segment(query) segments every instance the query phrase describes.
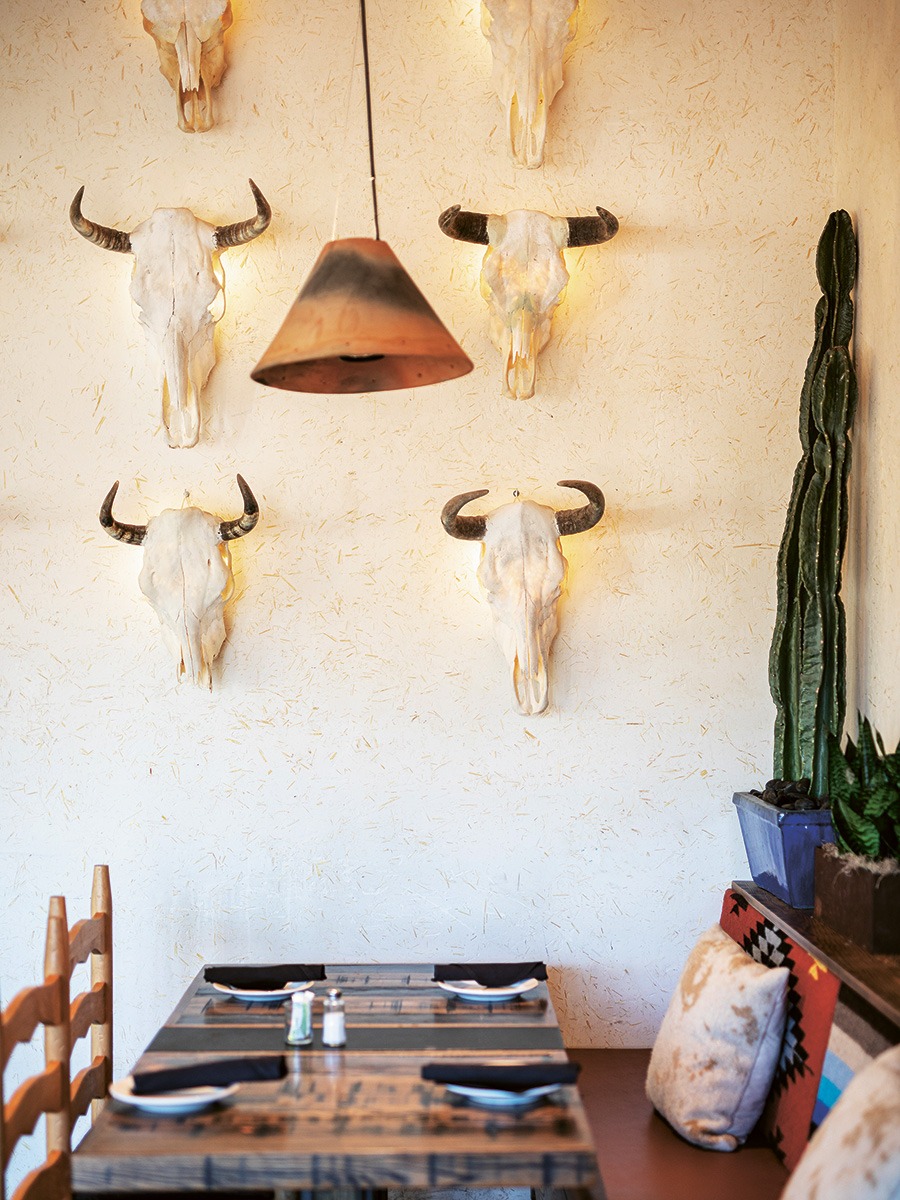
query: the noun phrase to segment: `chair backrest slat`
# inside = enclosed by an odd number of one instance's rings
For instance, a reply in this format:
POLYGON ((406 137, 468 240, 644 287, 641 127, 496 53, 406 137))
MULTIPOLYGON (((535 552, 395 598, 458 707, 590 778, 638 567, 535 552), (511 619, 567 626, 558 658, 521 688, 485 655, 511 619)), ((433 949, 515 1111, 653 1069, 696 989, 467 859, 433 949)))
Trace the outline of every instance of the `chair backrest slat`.
POLYGON ((104 1098, 108 1089, 106 1062, 102 1056, 97 1056, 89 1066, 81 1070, 73 1077, 70 1087, 70 1112, 72 1123, 85 1114, 90 1104, 104 1098))
POLYGON ((102 916, 98 916, 78 921, 69 931, 69 956, 70 964, 73 969, 77 965, 86 961, 91 954, 101 954, 105 952, 106 926, 102 916))
POLYGON ((26 1175, 11 1196, 10 1200, 69 1200, 71 1193, 71 1165, 68 1155, 55 1151, 43 1164, 26 1175))
POLYGON ((63 1006, 68 1001, 64 978, 57 975, 39 985, 23 989, 11 1001, 0 1017, 3 1029, 2 1047, 0 1047, 0 1073, 4 1070, 15 1046, 30 1042, 39 1024, 55 1024, 60 1022, 63 1006))
POLYGON ((70 1004, 70 1037, 73 1045, 90 1031, 92 1025, 104 1023, 108 1009, 108 984, 102 983, 94 986, 90 991, 79 994, 70 1004))
POLYGON ((20 1139, 32 1134, 39 1118, 43 1115, 60 1110, 67 1103, 69 1086, 65 1063, 54 1062, 47 1065, 39 1074, 28 1077, 15 1091, 6 1104, 4 1123, 5 1139, 3 1168, 7 1166, 11 1152, 20 1139))

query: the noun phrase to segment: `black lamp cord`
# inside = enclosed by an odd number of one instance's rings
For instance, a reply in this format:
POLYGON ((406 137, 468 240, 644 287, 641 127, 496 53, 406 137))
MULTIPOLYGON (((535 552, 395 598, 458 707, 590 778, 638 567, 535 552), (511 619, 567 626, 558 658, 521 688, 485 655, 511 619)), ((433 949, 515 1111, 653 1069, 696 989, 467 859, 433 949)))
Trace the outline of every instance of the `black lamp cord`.
POLYGON ((372 114, 366 15, 365 0, 360 0, 360 8, 362 32, 362 43, 364 62, 368 141, 375 233, 376 240, 380 240, 380 235, 374 157, 372 114))

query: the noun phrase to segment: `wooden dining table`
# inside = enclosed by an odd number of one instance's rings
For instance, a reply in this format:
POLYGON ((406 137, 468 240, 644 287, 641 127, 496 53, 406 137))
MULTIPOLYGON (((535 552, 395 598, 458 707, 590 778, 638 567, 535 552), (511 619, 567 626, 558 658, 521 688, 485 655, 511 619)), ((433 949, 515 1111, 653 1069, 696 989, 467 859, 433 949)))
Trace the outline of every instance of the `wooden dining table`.
POLYGON ((135 1066, 140 1071, 239 1056, 287 1056, 288 1075, 280 1079, 242 1083, 230 1098, 194 1115, 153 1116, 111 1099, 72 1156, 74 1193, 293 1190, 379 1192, 394 1188, 526 1188, 542 1192, 582 1190, 599 1200, 604 1196, 594 1146, 577 1088, 570 1085, 524 1109, 483 1108, 420 1077, 422 1064, 441 1061, 509 1063, 566 1062, 564 1045, 546 982, 515 999, 489 1003, 465 1001, 437 987, 431 965, 328 965, 326 983, 315 984, 314 1044, 296 1050, 284 1044, 284 1002, 243 1002, 216 991, 200 971, 135 1066), (327 988, 341 988, 346 1002, 347 1042, 343 1049, 326 1048, 321 1043, 321 1005, 327 988))

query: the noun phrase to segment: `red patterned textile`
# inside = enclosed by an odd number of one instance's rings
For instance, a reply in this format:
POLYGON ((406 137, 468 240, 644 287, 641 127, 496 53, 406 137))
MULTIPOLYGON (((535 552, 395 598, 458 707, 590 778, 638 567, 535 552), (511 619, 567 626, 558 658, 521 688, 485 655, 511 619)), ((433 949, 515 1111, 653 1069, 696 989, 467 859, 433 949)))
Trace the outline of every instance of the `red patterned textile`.
POLYGON ((757 961, 769 966, 788 966, 789 972, 787 1022, 782 1052, 764 1112, 758 1126, 788 1169, 793 1170, 805 1148, 813 1128, 813 1115, 839 987, 838 979, 741 896, 730 889, 725 894, 720 922, 723 929, 757 961))

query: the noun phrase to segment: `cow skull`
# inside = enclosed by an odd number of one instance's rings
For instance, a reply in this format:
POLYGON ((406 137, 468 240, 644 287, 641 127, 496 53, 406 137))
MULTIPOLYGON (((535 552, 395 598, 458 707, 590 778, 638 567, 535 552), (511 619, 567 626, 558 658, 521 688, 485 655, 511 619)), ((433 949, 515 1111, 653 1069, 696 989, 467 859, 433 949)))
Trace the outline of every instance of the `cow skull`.
POLYGON ((513 157, 520 165, 534 169, 542 164, 549 106, 563 84, 563 54, 575 32, 578 0, 482 0, 482 29, 491 46, 495 87, 505 112, 513 157))
POLYGON ((130 292, 139 309, 139 319, 162 364, 163 417, 171 447, 192 447, 198 442, 200 427, 200 394, 215 363, 214 328, 224 311, 224 276, 219 258, 219 251, 251 241, 266 229, 272 216, 269 205, 255 184, 249 180, 258 211, 254 218, 223 226, 213 226, 195 217, 188 208, 157 209, 130 234, 93 223, 81 214, 83 187, 79 189, 69 211, 72 224, 86 239, 109 250, 133 253, 134 263, 130 292))
POLYGON ((225 640, 224 607, 234 589, 230 552, 227 543, 250 532, 258 522, 259 510, 254 496, 241 475, 236 476, 244 504, 243 514, 235 520, 222 520, 196 507, 163 510, 143 526, 121 524, 112 516, 112 507, 119 485, 116 481, 104 500, 99 515, 101 525, 117 540, 143 546, 144 556, 138 583, 161 621, 165 641, 177 659, 177 677, 187 674, 194 683, 212 688, 211 666, 225 640))
POLYGON ((482 554, 477 576, 493 612, 495 636, 509 665, 518 710, 527 716, 545 711, 549 698, 548 659, 558 627, 557 609, 567 565, 560 548, 560 536, 587 531, 600 521, 606 504, 601 489, 586 481, 565 480, 558 485, 581 490, 589 501, 584 507, 556 512, 548 507, 529 500, 502 505, 486 516, 459 516, 462 507, 489 492, 483 489, 455 496, 444 507, 441 518, 446 531, 456 538, 482 541, 482 554))
POLYGON ((598 244, 611 239, 618 230, 618 221, 612 214, 597 206, 597 217, 554 217, 535 210, 514 210, 502 216, 462 211, 457 204, 441 213, 439 224, 444 233, 453 238, 487 246, 482 265, 481 290, 490 308, 492 341, 505 357, 503 395, 524 399, 534 395, 537 355, 549 341, 552 316, 561 299, 569 277, 563 254, 563 248, 598 244))
POLYGON ((218 86, 225 71, 224 33, 231 26, 233 19, 230 0, 142 0, 143 26, 156 42, 162 73, 173 88, 176 96, 179 129, 186 132, 201 132, 213 127, 212 89, 218 86))

